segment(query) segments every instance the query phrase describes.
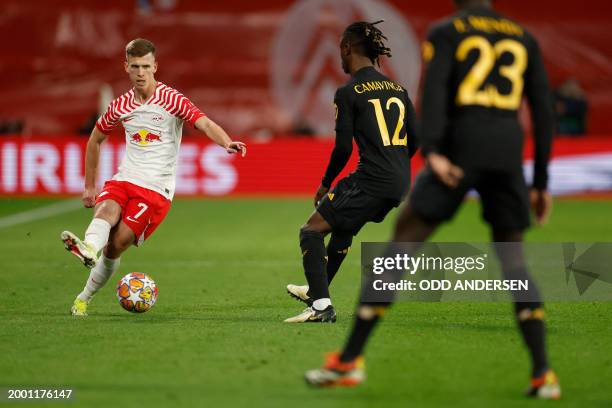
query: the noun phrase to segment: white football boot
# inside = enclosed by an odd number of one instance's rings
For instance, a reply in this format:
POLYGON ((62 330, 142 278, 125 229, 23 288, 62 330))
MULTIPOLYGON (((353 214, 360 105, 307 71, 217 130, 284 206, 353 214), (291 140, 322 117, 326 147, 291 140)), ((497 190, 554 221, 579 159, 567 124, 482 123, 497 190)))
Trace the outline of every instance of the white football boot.
POLYGON ((96 265, 98 258, 96 249, 86 242, 81 241, 76 235, 69 231, 63 231, 60 237, 66 249, 77 257, 87 268, 91 269, 96 265))
POLYGON ((289 284, 286 288, 288 294, 292 297, 304 303, 309 306, 313 305, 312 304, 312 299, 308 295, 309 286, 305 285, 299 286, 300 285, 289 284))

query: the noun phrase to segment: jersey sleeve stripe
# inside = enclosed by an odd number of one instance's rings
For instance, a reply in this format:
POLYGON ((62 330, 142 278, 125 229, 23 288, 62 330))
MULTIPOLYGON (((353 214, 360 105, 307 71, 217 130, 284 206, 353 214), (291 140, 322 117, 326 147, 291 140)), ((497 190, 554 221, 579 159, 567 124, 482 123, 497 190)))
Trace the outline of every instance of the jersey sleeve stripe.
POLYGON ((171 100, 172 102, 173 95, 171 91, 168 91, 164 99, 164 107, 166 110, 170 110, 171 100))
POLYGON ((176 90, 166 85, 160 83, 159 88, 159 95, 154 98, 151 102, 151 104, 155 104, 162 107, 171 115, 193 124, 201 117, 207 116, 202 112, 185 96, 176 90))
POLYGON ((126 114, 127 112, 127 98, 123 97, 121 97, 121 99, 120 104, 118 108, 118 112, 121 114, 126 114))
POLYGON ((121 116, 126 115, 136 108, 134 101, 133 92, 129 91, 115 99, 110 103, 105 112, 96 122, 96 127, 103 133, 108 135, 118 123, 121 116))
POLYGON ((112 129, 113 128, 104 127, 98 122, 97 121, 95 125, 98 130, 104 134, 108 135, 109 134, 111 133, 112 129))
POLYGON ((175 92, 172 96, 170 100, 168 105, 169 113, 173 115, 177 114, 176 113, 179 96, 180 94, 177 92, 175 92))
POLYGON ((185 119, 186 115, 191 111, 190 103, 185 97, 181 103, 180 111, 176 115, 182 118, 185 119))

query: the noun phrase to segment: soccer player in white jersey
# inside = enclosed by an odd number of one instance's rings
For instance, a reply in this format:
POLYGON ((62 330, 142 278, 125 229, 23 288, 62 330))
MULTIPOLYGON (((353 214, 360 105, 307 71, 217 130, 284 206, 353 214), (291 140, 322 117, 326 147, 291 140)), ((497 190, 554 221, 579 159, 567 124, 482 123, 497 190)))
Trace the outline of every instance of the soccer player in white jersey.
POLYGON ((133 244, 137 246, 150 236, 163 220, 168 212, 174 193, 177 161, 184 121, 189 123, 231 154, 236 153, 246 154, 246 145, 241 142, 232 141, 225 131, 192 104, 190 100, 176 90, 156 80, 154 76, 157 70, 154 44, 146 39, 135 39, 126 45, 125 69, 134 87, 110 103, 106 112, 99 118, 87 144, 85 167, 85 187, 82 197, 85 208, 94 208, 94 216, 82 240, 69 231, 62 232, 61 237, 65 247, 91 269, 89 277, 83 290, 74 301, 71 311, 74 316, 86 316, 88 305, 95 293, 102 288, 119 265, 121 254, 133 244), (100 145, 119 122, 124 126, 126 141, 126 153, 117 173, 111 180, 106 182, 100 193, 96 195, 95 181, 99 159, 100 145))

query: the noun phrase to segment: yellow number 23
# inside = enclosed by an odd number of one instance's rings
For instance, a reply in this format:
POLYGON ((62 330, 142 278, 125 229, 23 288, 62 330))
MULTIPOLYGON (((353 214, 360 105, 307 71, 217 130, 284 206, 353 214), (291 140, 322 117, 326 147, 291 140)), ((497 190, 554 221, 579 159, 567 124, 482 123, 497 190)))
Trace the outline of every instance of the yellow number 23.
POLYGON ((516 110, 520 107, 522 93, 524 85, 523 75, 527 67, 527 52, 525 48, 520 42, 510 39, 504 39, 492 45, 486 38, 479 36, 470 36, 463 40, 457 48, 455 56, 458 61, 464 61, 472 50, 477 50, 479 54, 478 58, 458 88, 456 102, 458 106, 473 105, 479 105, 487 107, 493 107, 501 109, 516 110), (505 53, 510 53, 513 57, 513 64, 500 66, 499 74, 509 80, 513 86, 509 95, 501 95, 494 84, 486 84, 483 89, 480 89, 495 65, 497 60, 505 53))

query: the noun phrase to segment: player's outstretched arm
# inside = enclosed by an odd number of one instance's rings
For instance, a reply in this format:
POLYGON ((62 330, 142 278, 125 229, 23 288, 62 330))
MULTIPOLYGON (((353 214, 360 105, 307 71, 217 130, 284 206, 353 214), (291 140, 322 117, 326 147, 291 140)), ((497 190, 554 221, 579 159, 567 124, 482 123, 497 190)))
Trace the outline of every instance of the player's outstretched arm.
POLYGON ((525 83, 525 93, 530 105, 532 116, 534 143, 534 177, 530 197, 531 205, 536 217, 536 222, 540 225, 546 224, 552 209, 552 197, 547 190, 548 178, 548 166, 551 151, 554 123, 554 114, 552 104, 552 94, 540 51, 535 40, 529 54, 529 64, 526 72, 525 83))
POLYGON ((87 144, 85 162, 85 182, 84 191, 82 195, 82 199, 83 205, 87 208, 91 208, 95 205, 96 189, 95 182, 99 160, 100 150, 100 146, 107 136, 96 126, 93 130, 90 136, 87 144))
POLYGON ((204 133, 213 141, 224 148, 230 154, 241 152, 242 157, 246 156, 247 149, 245 143, 242 142, 232 141, 228 134, 217 124, 207 117, 200 117, 195 123, 196 128, 204 133))

